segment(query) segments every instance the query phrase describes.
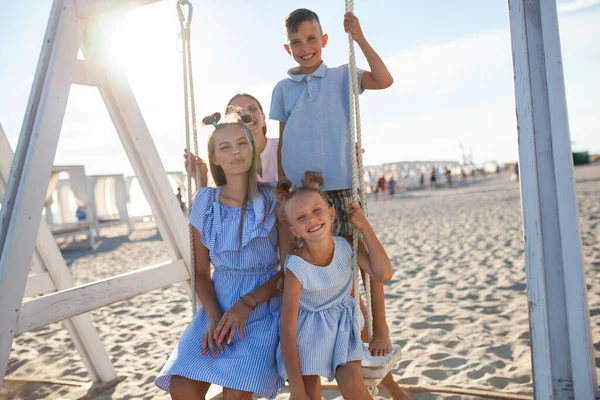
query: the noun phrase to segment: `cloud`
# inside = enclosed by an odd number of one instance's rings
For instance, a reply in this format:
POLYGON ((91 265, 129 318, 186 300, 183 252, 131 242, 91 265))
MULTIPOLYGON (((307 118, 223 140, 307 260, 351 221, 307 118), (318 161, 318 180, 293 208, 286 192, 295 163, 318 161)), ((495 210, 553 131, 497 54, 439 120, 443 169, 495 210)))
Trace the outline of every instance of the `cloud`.
POLYGON ((393 76, 399 77, 391 90, 400 95, 425 94, 439 95, 453 93, 459 85, 480 78, 485 74, 495 71, 505 71, 511 68, 511 61, 510 38, 507 30, 496 30, 472 37, 433 45, 423 46, 397 56, 386 58, 385 62, 393 76))
MULTIPOLYGON (((366 163, 375 164, 399 160, 460 158, 459 142, 472 149, 476 163, 487 160, 512 161, 517 158, 517 127, 515 114, 512 60, 509 29, 503 29, 455 41, 420 47, 385 60, 396 81, 391 88, 381 92, 368 92, 361 101, 366 163)), ((561 39, 571 136, 577 150, 600 151, 600 117, 597 112, 599 106, 596 94, 600 91, 600 79, 594 71, 600 70, 600 52, 595 42, 600 35, 600 26, 597 22, 598 12, 566 14, 560 17, 561 39)))
POLYGON ((558 4, 557 10, 559 14, 565 14, 578 11, 592 7, 600 5, 600 0, 572 0, 571 2, 558 4))

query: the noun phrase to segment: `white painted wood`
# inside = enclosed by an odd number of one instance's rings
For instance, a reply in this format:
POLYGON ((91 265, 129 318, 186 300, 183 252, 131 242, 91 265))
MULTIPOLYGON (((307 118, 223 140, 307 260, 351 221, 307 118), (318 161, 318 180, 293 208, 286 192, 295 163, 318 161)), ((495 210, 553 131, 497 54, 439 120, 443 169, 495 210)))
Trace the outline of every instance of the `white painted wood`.
POLYGON ((509 0, 510 19, 519 139, 519 162, 525 241, 525 251, 532 348, 534 391, 538 399, 594 399, 598 394, 588 314, 586 287, 583 272, 577 206, 575 198, 572 161, 555 2, 535 0, 509 0))
MULTIPOLYGON (((71 337, 93 381, 109 382, 115 380, 117 376, 109 356, 104 347, 89 314, 77 316, 63 322, 71 337)), ((36 248, 44 264, 44 267, 48 272, 57 290, 63 290, 74 287, 74 283, 63 257, 55 243, 53 235, 46 226, 45 221, 42 221, 38 235, 36 248)))
POLYGON ((112 13, 118 12, 122 13, 137 7, 144 6, 158 1, 160 0, 77 0, 77 13, 79 18, 89 19, 101 17, 102 15, 112 13))
POLYGON ((71 83, 71 77, 84 28, 83 23, 76 18, 74 0, 55 0, 51 10, 49 22, 28 105, 2 207, 0 241, 0 322, 0 385, 3 381, 14 335, 14 330, 25 288, 26 280, 30 267, 45 198, 45 193, 48 183, 71 83))
POLYGON ((73 83, 79 85, 92 86, 96 87, 105 86, 105 81, 102 75, 100 70, 92 63, 88 61, 78 59, 76 63, 76 68, 74 72, 73 79, 73 83))
POLYGON ((24 294, 24 298, 40 295, 55 291, 55 288, 50 276, 47 272, 42 273, 38 273, 28 275, 25 291, 24 294))
POLYGON ((39 328, 54 322, 60 321, 120 301, 163 287, 171 285, 189 278, 185 264, 181 259, 173 262, 166 262, 80 286, 64 290, 23 302, 16 328, 17 334, 39 328))
MULTIPOLYGON (((88 315, 82 315, 63 322, 70 335, 93 381, 109 382, 116 379, 116 374, 109 357, 88 315)), ((46 274, 51 280, 53 290, 62 289, 73 286, 73 282, 64 260, 57 247, 52 234, 46 222, 42 220, 38 230, 37 240, 33 256, 33 266, 35 271, 46 274)), ((0 135, 0 152, 2 156, 0 162, 0 181, 5 182, 13 159, 13 154, 3 130, 0 135)), ((36 75, 36 80, 47 73, 42 70, 48 66, 43 62, 45 56, 49 61, 50 57, 43 47, 36 75)), ((28 110, 34 110, 32 105, 44 91, 34 85, 30 100, 30 106, 28 110)), ((50 21, 56 18, 57 6, 62 7, 62 1, 53 5, 50 21)), ((64 28, 62 32, 73 33, 73 28, 64 28)), ((76 19, 70 19, 71 24, 80 24, 76 19)), ((48 30, 57 28, 50 22, 48 30)), ((28 114, 25 121, 35 117, 28 114)), ((5 322, 3 315, 1 320, 3 327, 5 322)), ((45 38, 49 39, 51 35, 47 34, 45 38)), ((55 36, 54 40, 58 40, 55 36)))
MULTIPOLYGON (((189 278, 189 248, 187 222, 170 187, 168 179, 148 130, 124 74, 104 64, 108 54, 105 34, 110 31, 110 23, 99 21, 89 22, 87 27, 74 14, 78 11, 88 17, 97 17, 99 12, 121 10, 135 4, 148 3, 152 1, 132 1, 128 3, 111 1, 54 0, 48 27, 18 146, 13 169, 7 184, 7 200, 2 209, 3 224, 0 233, 0 267, 5 270, 0 287, 10 301, 0 298, 0 359, 3 379, 14 333, 20 333, 71 317, 65 324, 94 380, 111 381, 117 377, 89 317, 80 314, 93 309, 189 278), (150 205, 173 262, 147 268, 72 289, 72 279, 56 246, 41 245, 35 259, 43 264, 39 269, 48 269, 48 275, 59 292, 27 301, 18 309, 23 296, 28 268, 22 267, 34 255, 34 226, 40 219, 45 194, 39 189, 47 186, 71 83, 99 85, 102 96, 150 205), (85 62, 76 60, 79 45, 87 56, 85 62), (7 291, 8 283, 18 283, 7 291), (76 11, 75 1, 83 6, 76 11)), ((47 226, 42 222, 38 242, 49 242, 54 240, 47 226)))
POLYGON ((386 375, 388 375, 393 369, 396 363, 400 361, 402 353, 400 345, 393 345, 390 353, 384 356, 372 356, 367 359, 363 359, 361 363, 361 372, 364 383, 369 388, 376 388, 386 375))
MULTIPOLYGON (((190 255, 189 236, 187 228, 187 221, 173 192, 163 165, 144 119, 123 71, 115 67, 104 64, 109 51, 108 44, 102 41, 111 27, 98 23, 93 26, 89 25, 86 31, 86 38, 83 50, 86 59, 92 61, 103 68, 103 74, 106 78, 107 86, 99 89, 113 123, 127 154, 133 169, 151 209, 161 235, 166 244, 170 256, 172 260, 184 259, 186 266, 190 266, 190 255)), ((191 296, 190 285, 186 285, 187 293, 191 296)))

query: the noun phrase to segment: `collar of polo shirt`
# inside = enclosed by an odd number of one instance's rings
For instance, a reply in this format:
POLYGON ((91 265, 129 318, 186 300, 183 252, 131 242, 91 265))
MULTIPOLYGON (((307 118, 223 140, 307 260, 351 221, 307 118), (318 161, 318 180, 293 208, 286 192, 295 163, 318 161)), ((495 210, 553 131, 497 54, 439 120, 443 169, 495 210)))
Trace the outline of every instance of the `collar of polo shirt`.
POLYGON ((322 78, 326 75, 327 69, 327 68, 326 64, 322 61, 318 68, 311 74, 303 74, 295 75, 291 74, 288 70, 288 76, 293 80, 299 82, 306 78, 308 76, 312 76, 322 78))

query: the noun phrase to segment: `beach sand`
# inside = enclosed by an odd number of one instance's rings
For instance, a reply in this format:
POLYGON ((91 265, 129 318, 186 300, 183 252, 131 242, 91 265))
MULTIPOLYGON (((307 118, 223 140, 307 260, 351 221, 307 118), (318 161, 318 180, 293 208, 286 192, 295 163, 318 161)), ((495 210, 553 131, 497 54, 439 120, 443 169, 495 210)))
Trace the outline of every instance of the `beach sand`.
MULTIPOLYGON (((393 372, 398 384, 469 388, 507 393, 532 394, 530 349, 519 185, 510 181, 508 173, 483 179, 477 179, 465 187, 404 192, 394 198, 369 202, 370 220, 388 252, 395 270, 393 278, 386 286, 387 317, 393 342, 402 345, 403 357, 393 372)), ((181 285, 175 285, 94 311, 91 316, 119 376, 125 378, 117 386, 98 395, 96 399, 168 399, 168 395, 155 387, 153 382, 191 317, 191 306, 181 285)), ((86 250, 84 242, 64 246, 63 253, 76 283, 81 284, 167 260, 166 248, 153 224, 141 224, 130 236, 122 236, 123 229, 106 230, 95 251, 86 250)), ((89 381, 86 370, 66 331, 59 322, 32 332, 24 333, 15 339, 8 367, 7 378, 26 377, 89 381)), ((593 339, 596 352, 600 351, 600 165, 575 168, 577 194, 593 339)), ((2 399, 76 398, 78 393, 73 386, 16 383, 6 380, 0 395, 2 399)), ((419 394, 413 399, 466 399, 471 397, 419 394)), ((324 394, 327 399, 342 399, 338 392, 328 389, 324 394)), ((287 392, 282 391, 276 399, 288 398, 287 392)), ((600 358, 596 358, 596 366, 600 368, 600 358)), ((386 398, 383 391, 377 398, 386 398)))

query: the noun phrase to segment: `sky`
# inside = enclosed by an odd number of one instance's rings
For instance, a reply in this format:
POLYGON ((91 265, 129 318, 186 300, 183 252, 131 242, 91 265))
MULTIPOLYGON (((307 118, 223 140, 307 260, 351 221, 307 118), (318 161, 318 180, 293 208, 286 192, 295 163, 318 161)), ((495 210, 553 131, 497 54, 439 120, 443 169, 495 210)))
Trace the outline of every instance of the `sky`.
MULTIPOLYGON (((434 0, 420 1, 356 0, 355 10, 367 39, 387 65, 395 80, 393 86, 383 91, 368 91, 360 97, 365 165, 412 160, 461 160, 460 144, 470 150, 476 163, 493 160, 503 163, 516 161, 518 149, 507 0, 434 0)), ((342 26, 344 1, 265 0, 250 2, 239 0, 191 0, 194 6, 192 29, 192 49, 197 111, 199 117, 224 109, 226 101, 236 92, 248 92, 260 99, 268 117, 272 89, 295 63, 284 50, 283 19, 289 12, 301 7, 312 9, 319 14, 323 28, 330 38, 322 57, 329 67, 347 63, 348 41, 342 26)), ((174 0, 164 0, 132 11, 107 39, 111 45, 111 65, 125 70, 165 167, 168 171, 183 170, 182 153, 185 141, 181 54, 178 49, 179 24, 174 0)), ((559 22, 571 136, 574 150, 600 153, 600 18, 600 0, 558 0, 559 22)), ((0 8, 0 121, 14 149, 17 143, 52 0, 36 0, 34 8, 31 2, 2 1, 0 8)), ((54 164, 83 164, 89 174, 110 173, 132 174, 132 170, 96 88, 72 85, 54 164)), ((267 136, 278 137, 278 124, 270 120, 267 136)), ((357 47, 358 67, 368 69, 368 65, 357 47)), ((200 130, 201 148, 206 132, 200 130)))

